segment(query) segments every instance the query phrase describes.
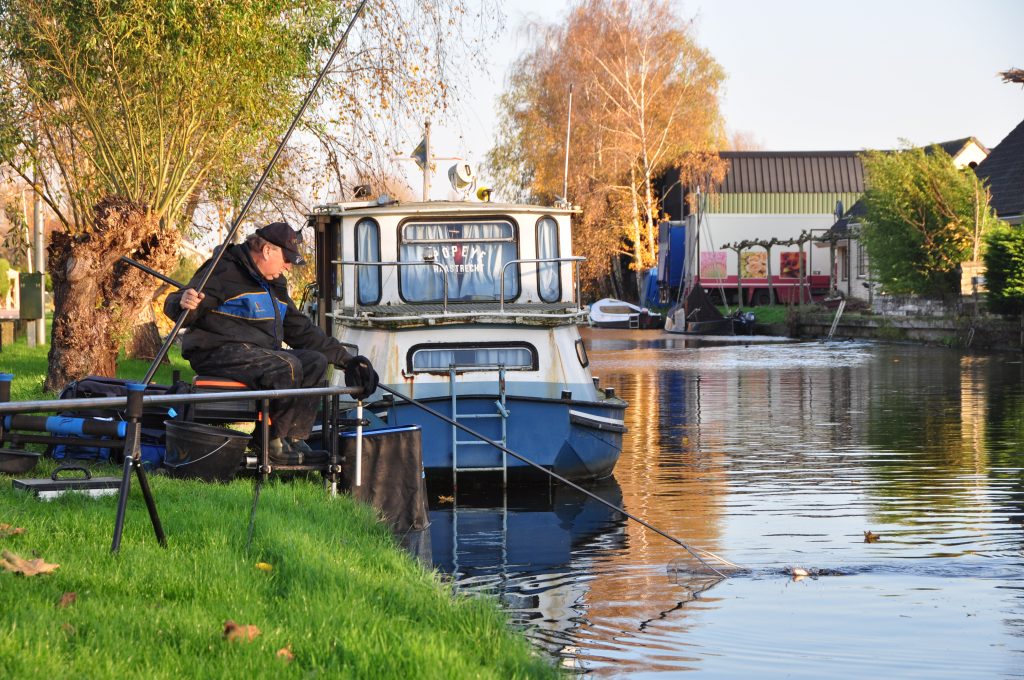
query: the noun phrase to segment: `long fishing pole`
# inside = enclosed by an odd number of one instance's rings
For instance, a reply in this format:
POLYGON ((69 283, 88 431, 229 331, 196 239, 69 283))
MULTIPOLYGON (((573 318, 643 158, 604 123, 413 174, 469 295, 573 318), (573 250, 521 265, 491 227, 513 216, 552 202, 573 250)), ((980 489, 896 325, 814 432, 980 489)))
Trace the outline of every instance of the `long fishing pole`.
POLYGON ((707 568, 722 578, 728 578, 726 574, 707 563, 704 558, 707 557, 739 570, 745 569, 709 551, 694 547, 675 537, 580 486, 560 475, 509 449, 503 445, 444 415, 413 398, 405 395, 385 385, 378 385, 379 389, 396 396, 449 424, 523 462, 561 482, 585 494, 680 546, 707 568))
MULTIPOLYGON (((232 242, 243 220, 246 216, 257 195, 269 176, 298 123, 311 101, 313 96, 346 43, 350 32, 366 4, 366 0, 362 0, 328 60, 319 73, 259 180, 235 219, 224 241, 219 248, 215 250, 210 263, 195 290, 201 293, 207 283, 227 246, 232 242)), ((166 340, 156 355, 142 383, 149 384, 152 380, 161 363, 188 316, 189 310, 182 310, 166 340)))

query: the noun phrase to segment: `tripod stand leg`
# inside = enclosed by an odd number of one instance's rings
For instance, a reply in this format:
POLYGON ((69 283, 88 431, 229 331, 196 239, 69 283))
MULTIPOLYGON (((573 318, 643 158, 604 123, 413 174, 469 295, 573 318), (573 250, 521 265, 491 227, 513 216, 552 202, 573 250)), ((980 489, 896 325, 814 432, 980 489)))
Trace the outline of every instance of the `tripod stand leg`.
POLYGON ((161 547, 167 547, 167 542, 157 510, 154 498, 149 485, 147 475, 141 460, 134 463, 139 482, 139 485, 144 497, 151 521, 157 540, 161 547))
POLYGON ((123 466, 122 479, 119 494, 119 499, 115 523, 114 535, 111 548, 111 552, 118 553, 123 531, 127 501, 130 489, 133 462, 130 455, 126 455, 124 461, 123 466))
POLYGON ((252 508, 251 508, 245 552, 248 553, 251 547, 254 531, 255 517, 262 484, 262 478, 258 477, 255 484, 254 491, 252 508))

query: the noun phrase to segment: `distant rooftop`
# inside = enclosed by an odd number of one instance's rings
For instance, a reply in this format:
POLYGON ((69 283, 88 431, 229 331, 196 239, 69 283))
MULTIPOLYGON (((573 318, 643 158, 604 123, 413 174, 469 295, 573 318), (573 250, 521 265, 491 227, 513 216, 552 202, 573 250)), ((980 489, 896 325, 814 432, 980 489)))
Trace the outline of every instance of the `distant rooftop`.
POLYGON ((729 162, 729 169, 724 181, 718 190, 722 193, 862 193, 864 189, 864 170, 857 151, 722 151, 720 157, 729 162))
POLYGON ((992 193, 991 206, 999 217, 1004 219, 1024 215, 1024 120, 1004 138, 976 168, 976 174, 983 179, 987 180, 992 193))

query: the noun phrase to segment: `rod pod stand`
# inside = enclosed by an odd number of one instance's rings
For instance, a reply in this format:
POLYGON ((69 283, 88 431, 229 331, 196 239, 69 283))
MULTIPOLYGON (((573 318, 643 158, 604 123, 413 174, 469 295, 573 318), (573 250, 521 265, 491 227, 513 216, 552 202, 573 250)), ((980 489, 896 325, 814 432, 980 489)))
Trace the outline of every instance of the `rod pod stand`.
POLYGON ((155 502, 141 458, 141 423, 145 385, 140 383, 128 383, 127 408, 128 421, 125 436, 124 457, 121 483, 111 552, 115 554, 119 551, 124 525, 127 504, 130 488, 132 470, 136 473, 158 543, 163 547, 168 546, 157 510, 155 502))

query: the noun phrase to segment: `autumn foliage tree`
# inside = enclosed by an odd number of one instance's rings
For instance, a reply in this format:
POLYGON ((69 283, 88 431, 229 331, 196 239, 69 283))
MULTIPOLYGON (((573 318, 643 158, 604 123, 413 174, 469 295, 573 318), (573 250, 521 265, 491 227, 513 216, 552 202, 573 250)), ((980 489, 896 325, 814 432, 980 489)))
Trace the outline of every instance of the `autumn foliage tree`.
POLYGON ((498 185, 497 190, 507 198, 549 201, 563 196, 569 92, 573 92, 567 199, 584 210, 575 232, 576 252, 589 257, 582 273, 593 292, 610 274, 620 255, 628 255, 632 269, 638 273, 656 264, 657 225, 662 211, 654 184, 666 168, 680 164, 685 156, 721 147, 724 136, 717 95, 725 74, 709 53, 697 44, 690 23, 680 18, 666 0, 581 0, 572 7, 566 20, 556 25, 531 27, 536 43, 515 63, 500 102, 499 139, 488 156, 488 166, 498 185))
POLYGON ((897 152, 868 151, 863 156, 867 188, 864 198, 866 212, 861 239, 868 255, 874 278, 892 293, 940 297, 958 294, 960 289, 959 265, 975 257, 985 233, 998 222, 989 205, 989 193, 971 169, 957 169, 949 155, 938 146, 928 149, 906 148, 897 152))
MULTIPOLYGON (((55 309, 47 386, 51 390, 88 373, 114 375, 118 350, 130 336, 130 326, 159 282, 117 263, 122 254, 166 272, 176 266, 179 237, 203 202, 237 204, 265 165, 344 24, 352 17, 357 1, 288 0, 6 0, 0 8, 0 160, 31 185, 34 168, 43 168, 36 189, 63 226, 49 247, 55 309)), ((359 31, 315 103, 305 130, 337 159, 368 158, 376 112, 443 109, 451 84, 446 51, 482 13, 459 0, 384 0, 368 3, 359 31), (358 138, 333 131, 363 129, 358 138)), ((305 162, 293 156, 292 169, 305 162)))

